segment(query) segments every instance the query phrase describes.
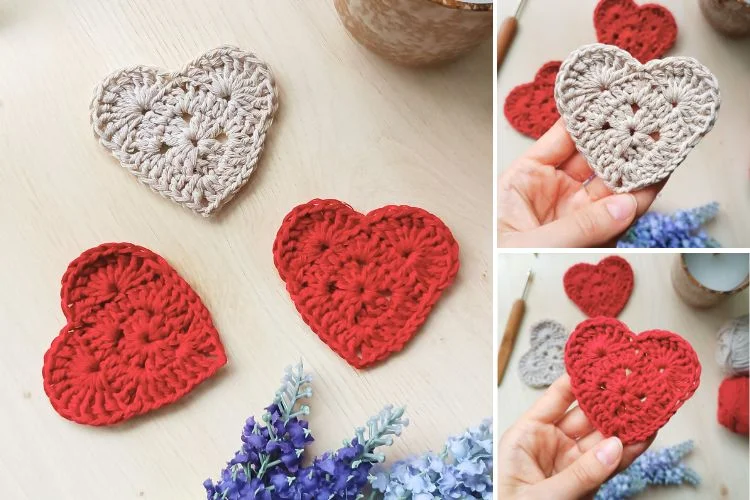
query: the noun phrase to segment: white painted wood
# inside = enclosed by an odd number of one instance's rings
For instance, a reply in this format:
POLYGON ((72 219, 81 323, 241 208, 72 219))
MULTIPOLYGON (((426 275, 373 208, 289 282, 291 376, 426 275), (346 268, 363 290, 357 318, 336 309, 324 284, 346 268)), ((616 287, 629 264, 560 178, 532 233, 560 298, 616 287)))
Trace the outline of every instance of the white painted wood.
POLYGON ((491 277, 492 41, 453 65, 423 71, 396 67, 361 48, 341 26, 331 1, 198 0, 7 0, 0 5, 0 186, 0 338, 0 478, 4 499, 201 499, 203 479, 216 475, 238 447, 244 418, 262 411, 274 394, 284 367, 302 358, 315 378, 311 424, 316 440, 310 451, 318 453, 337 446, 386 403, 406 404, 412 424, 388 454, 394 459, 440 447, 446 437, 492 414, 491 277), (42 390, 42 357, 64 321, 59 302, 60 279, 69 261, 91 246, 111 240, 139 243, 164 256, 201 296, 212 313, 230 358, 222 373, 177 405, 113 428, 95 429, 67 422, 54 412, 42 390), (357 372, 327 348, 300 319, 273 265, 271 247, 278 226, 291 207, 317 197, 335 197, 364 212, 389 203, 412 204, 434 212, 448 224, 461 246, 461 271, 452 289, 441 299, 425 327, 404 352, 372 370, 357 372), (94 137, 88 121, 88 106, 96 84, 112 70, 140 63, 176 69, 206 50, 228 42, 256 52, 270 63, 280 83, 280 108, 258 171, 237 197, 214 219, 208 221, 154 194, 122 169, 94 137))

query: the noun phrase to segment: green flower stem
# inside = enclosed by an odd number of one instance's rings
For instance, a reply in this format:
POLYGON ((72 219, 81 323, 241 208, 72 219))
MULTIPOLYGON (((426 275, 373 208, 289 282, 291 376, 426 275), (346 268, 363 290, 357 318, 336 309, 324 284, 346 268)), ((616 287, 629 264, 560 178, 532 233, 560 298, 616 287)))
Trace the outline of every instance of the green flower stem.
POLYGON ((403 417, 406 408, 400 407, 394 409, 392 406, 385 406, 378 415, 370 419, 367 424, 367 429, 361 427, 355 430, 358 442, 363 445, 363 451, 352 464, 353 468, 358 467, 362 462, 377 463, 382 463, 385 459, 384 455, 374 452, 378 447, 385 446, 390 446, 393 442, 392 436, 398 436, 404 427, 408 425, 408 419, 403 417), (367 430, 367 439, 365 435, 367 430))
POLYGON ((312 378, 304 373, 303 364, 301 360, 296 366, 287 368, 286 373, 281 386, 276 393, 275 402, 279 407, 281 413, 285 423, 287 423, 293 418, 309 414, 309 407, 305 405, 300 406, 299 411, 295 412, 295 408, 301 399, 312 397, 312 390, 309 385, 312 378))

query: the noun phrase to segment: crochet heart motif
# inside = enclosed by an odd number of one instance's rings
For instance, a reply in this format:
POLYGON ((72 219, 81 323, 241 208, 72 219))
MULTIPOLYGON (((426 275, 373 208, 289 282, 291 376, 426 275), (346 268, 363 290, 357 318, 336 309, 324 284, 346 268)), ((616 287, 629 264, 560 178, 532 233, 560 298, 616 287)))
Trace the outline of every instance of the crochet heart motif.
POLYGON ((532 82, 519 85, 512 89, 506 98, 504 105, 504 115, 514 129, 523 134, 536 139, 540 137, 560 118, 554 99, 554 86, 555 78, 560 67, 562 61, 551 61, 546 63, 540 68, 532 82))
POLYGON ((580 263, 573 266, 566 271, 563 280, 564 289, 568 297, 588 316, 605 316, 616 317, 626 305, 631 295, 634 284, 634 275, 631 267, 625 259, 617 256, 610 256, 593 265, 586 263, 580 263))
POLYGON ((316 199, 295 208, 286 216, 278 232, 273 246, 274 262, 299 313, 314 332, 339 355, 356 368, 367 367, 401 350, 416 333, 443 292, 453 282, 459 267, 458 246, 449 229, 435 216, 419 208, 404 206, 385 206, 363 216, 341 201, 316 199))
POLYGON ((240 190, 255 170, 277 107, 277 90, 270 68, 253 54, 231 47, 221 47, 203 54, 179 72, 167 73, 151 67, 135 66, 112 73, 97 87, 91 106, 91 120, 95 134, 99 140, 132 175, 156 192, 204 216, 208 216, 218 210, 240 190))
MULTIPOLYGON (((598 42, 617 46, 629 52, 639 61, 644 62, 663 56, 674 44, 677 34, 677 26, 673 16, 669 10, 657 4, 647 4, 639 7, 633 0, 600 0, 594 11, 594 22, 598 42)), ((537 73, 533 82, 520 85, 511 90, 505 101, 504 114, 513 128, 524 135, 537 139, 543 135, 557 120, 560 116, 554 103, 554 82, 562 61, 551 61, 544 64, 537 73)))
POLYGON ((62 306, 67 322, 44 356, 43 378, 45 391, 52 405, 61 416, 81 424, 112 425, 176 401, 213 374, 226 363, 225 353, 209 312, 194 291, 163 258, 144 248, 127 243, 109 243, 87 250, 70 264, 62 279, 62 306))
POLYGON ((594 10, 594 22, 598 42, 606 44, 615 45, 627 51, 635 58, 644 63, 652 59, 661 57, 674 45, 677 34, 677 24, 671 12, 663 6, 651 3, 639 6, 632 0, 601 0, 594 10))
POLYGON ((555 83, 555 97, 558 109, 574 142, 593 170, 613 192, 628 192, 656 183, 669 176, 686 157, 689 152, 714 125, 720 104, 718 82, 708 69, 692 58, 678 57, 654 60, 643 65, 621 49, 610 45, 592 44, 574 51, 562 64, 555 83))
POLYGON ((556 379, 564 373, 563 353, 567 339, 567 332, 564 326, 554 320, 543 320, 531 326, 530 350, 523 355, 519 363, 519 370, 522 381, 532 387, 543 387, 551 385, 556 379))
POLYGON ((701 366, 696 354, 688 342, 678 335, 669 331, 653 330, 634 335, 626 325, 612 318, 598 317, 581 322, 571 335, 565 347, 565 365, 571 380, 571 387, 581 409, 596 429, 606 436, 618 436, 625 445, 643 441, 660 429, 695 391, 700 383, 701 366))

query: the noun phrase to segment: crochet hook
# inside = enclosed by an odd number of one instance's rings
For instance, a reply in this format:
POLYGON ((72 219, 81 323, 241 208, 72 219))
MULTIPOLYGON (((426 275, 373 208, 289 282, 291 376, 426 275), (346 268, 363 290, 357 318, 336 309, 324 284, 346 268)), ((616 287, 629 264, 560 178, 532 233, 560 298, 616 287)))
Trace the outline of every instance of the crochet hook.
POLYGON ((509 359, 512 352, 521 322, 525 313, 525 302, 529 286, 532 276, 532 270, 529 268, 521 297, 513 303, 500 346, 498 357, 498 370, 497 385, 499 386, 503 380, 509 359))
POLYGON ((506 18, 503 21, 499 26, 497 40, 497 70, 498 72, 512 43, 516 33, 518 24, 518 17, 525 2, 525 0, 520 0, 514 15, 506 18))

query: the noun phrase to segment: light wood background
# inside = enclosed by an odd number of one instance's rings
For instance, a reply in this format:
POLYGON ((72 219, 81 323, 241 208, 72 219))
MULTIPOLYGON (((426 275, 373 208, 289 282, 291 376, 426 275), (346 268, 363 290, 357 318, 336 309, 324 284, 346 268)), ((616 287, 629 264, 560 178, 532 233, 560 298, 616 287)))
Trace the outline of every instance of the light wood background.
MULTIPOLYGON (((673 254, 629 254, 621 255, 632 265, 635 276, 635 286, 629 301, 619 318, 635 332, 658 328, 677 332, 691 343, 699 357, 702 366, 701 383, 693 397, 687 401, 660 431, 652 447, 657 449, 691 439, 695 440, 695 449, 684 461, 699 473, 703 482, 699 487, 651 488, 641 497, 664 499, 729 499, 744 500, 748 498, 748 439, 724 429, 716 420, 718 388, 723 376, 715 359, 716 333, 726 320, 748 312, 748 289, 712 309, 698 310, 685 305, 672 289, 670 274, 672 263, 677 257, 673 254)), ((518 372, 518 364, 521 357, 529 348, 531 325, 543 319, 554 319, 571 330, 586 317, 566 296, 562 284, 563 275, 568 268, 578 262, 596 263, 607 254, 581 254, 512 254, 499 256, 496 271, 499 282, 497 295, 499 331, 503 329, 513 301, 520 296, 527 270, 532 267, 534 275, 527 298, 527 311, 503 382, 498 391, 498 438, 543 393, 543 389, 533 389, 521 382, 518 372)))
POLYGON ((239 446, 243 421, 270 403, 285 367, 302 358, 315 379, 310 424, 317 441, 309 448, 314 454, 335 448, 386 403, 405 404, 412 424, 387 454, 393 459, 440 448, 445 438, 492 415, 491 283, 492 213, 492 41, 450 66, 417 71, 393 66, 360 47, 341 26, 331 1, 199 0, 7 0, 0 5, 0 186, 0 337, 0 481, 5 499, 204 499, 203 480, 216 475, 239 446), (164 256, 197 291, 213 315, 230 359, 225 369, 178 404, 113 428, 92 428, 68 422, 55 413, 42 390, 42 357, 64 321, 59 302, 60 279, 68 263, 86 249, 107 241, 129 241, 143 245, 164 256), (461 271, 451 290, 441 299, 422 331, 403 352, 372 370, 356 372, 324 345, 300 319, 272 263, 271 245, 281 220, 291 208, 316 197, 335 197, 365 212, 389 203, 411 204, 432 211, 446 222, 461 246, 461 271), (214 220, 206 220, 156 195, 129 175, 95 140, 88 120, 88 105, 98 81, 120 67, 143 63, 176 70, 206 50, 227 43, 258 52, 274 69, 280 85, 280 109, 258 171, 242 191, 214 220))
MULTIPOLYGON (((721 206, 718 218, 707 226, 707 231, 725 247, 750 247, 750 234, 747 230, 747 215, 750 211, 750 149, 747 138, 750 129, 750 39, 730 40, 719 35, 703 18, 697 0, 657 0, 674 14, 679 30, 676 43, 666 56, 688 56, 696 58, 712 70, 719 80, 722 101, 716 125, 675 172, 651 209, 667 212, 693 207, 717 200, 721 206)), ((505 98, 514 86, 531 81, 539 68, 547 61, 565 59, 569 53, 580 46, 596 42, 593 13, 597 0, 574 0, 563 2, 551 0, 528 0, 520 16, 518 33, 498 76, 498 114, 497 118, 498 150, 498 168, 500 172, 507 167, 532 144, 533 140, 517 132, 510 126, 503 113, 505 98)), ((502 0, 499 4, 498 19, 502 19, 515 11, 517 0, 502 0)), ((648 3, 644 0, 636 0, 640 4, 648 3)))

